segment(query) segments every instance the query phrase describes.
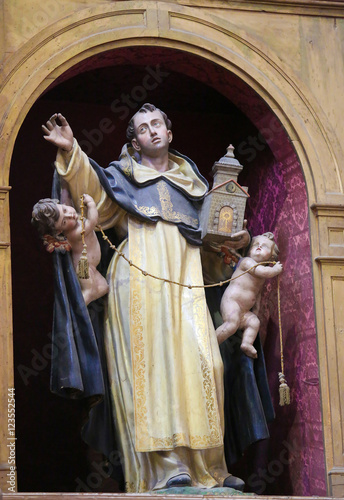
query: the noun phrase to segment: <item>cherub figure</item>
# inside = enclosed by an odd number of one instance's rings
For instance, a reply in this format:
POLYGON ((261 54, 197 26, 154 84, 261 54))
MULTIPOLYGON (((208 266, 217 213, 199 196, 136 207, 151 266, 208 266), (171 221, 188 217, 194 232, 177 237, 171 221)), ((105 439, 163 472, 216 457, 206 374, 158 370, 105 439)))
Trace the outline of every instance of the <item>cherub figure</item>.
POLYGON ((255 339, 258 333, 260 322, 257 316, 260 307, 261 291, 266 278, 270 278, 276 276, 282 272, 283 268, 282 264, 278 262, 272 266, 266 265, 259 265, 251 269, 254 266, 259 263, 276 259, 279 252, 272 233, 268 232, 253 238, 250 247, 247 257, 241 259, 232 277, 233 281, 231 281, 222 298, 220 309, 224 323, 216 330, 217 337, 219 344, 235 333, 239 328, 243 330, 243 336, 241 344, 241 349, 248 357, 257 358, 257 352, 253 345, 255 339), (246 274, 240 276, 243 272, 249 270, 246 274))
MULTIPOLYGON (((40 235, 43 239, 48 251, 52 252, 54 249, 63 250, 71 250, 73 263, 76 272, 83 248, 82 235, 82 226, 79 215, 73 207, 65 204, 60 204, 59 200, 47 198, 41 200, 34 205, 33 209, 31 222, 37 229, 40 235), (62 232, 66 240, 59 238, 62 232)), ((98 213, 95 202, 91 196, 83 194, 84 204, 87 209, 87 215, 84 226, 85 232, 85 242, 87 246, 87 258, 89 265, 89 278, 85 279, 79 278, 81 289, 86 305, 108 293, 109 287, 107 281, 99 272, 96 268, 100 261, 101 255, 100 246, 94 230, 98 222, 98 213)))

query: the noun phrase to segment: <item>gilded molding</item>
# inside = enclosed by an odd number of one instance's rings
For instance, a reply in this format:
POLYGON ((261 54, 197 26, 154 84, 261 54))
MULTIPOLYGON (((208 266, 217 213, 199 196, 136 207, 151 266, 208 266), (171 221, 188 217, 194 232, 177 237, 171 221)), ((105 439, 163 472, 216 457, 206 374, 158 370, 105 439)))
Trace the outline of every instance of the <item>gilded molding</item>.
POLYGON ((344 254, 342 257, 338 256, 319 256, 314 258, 314 261, 320 264, 326 263, 327 264, 338 264, 343 265, 344 263, 344 254))
POLYGON ((316 217, 322 216, 323 217, 343 217, 344 215, 344 205, 326 204, 312 204, 310 207, 316 217))
POLYGON ((230 10, 259 11, 274 13, 284 13, 292 15, 301 15, 329 17, 344 17, 344 8, 342 0, 266 0, 257 1, 253 0, 235 0, 231 1, 225 0, 179 0, 180 5, 197 7, 230 10))
POLYGON ((334 475, 338 474, 343 475, 344 473, 344 467, 333 466, 328 472, 329 475, 334 475))

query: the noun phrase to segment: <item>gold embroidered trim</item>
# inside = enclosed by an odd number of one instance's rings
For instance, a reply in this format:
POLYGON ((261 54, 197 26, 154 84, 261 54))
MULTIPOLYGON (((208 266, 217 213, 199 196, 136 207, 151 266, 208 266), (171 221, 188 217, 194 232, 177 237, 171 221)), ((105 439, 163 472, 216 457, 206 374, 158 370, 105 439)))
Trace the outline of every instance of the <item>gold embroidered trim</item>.
POLYGON ((166 220, 170 220, 176 222, 183 222, 194 226, 198 226, 198 218, 193 218, 189 216, 175 212, 173 208, 173 204, 171 200, 170 195, 165 182, 160 181, 157 186, 157 187, 162 208, 163 216, 166 220))
POLYGON ((125 482, 125 489, 126 493, 133 493, 144 492, 148 491, 147 483, 146 480, 140 480, 139 484, 139 488, 137 489, 134 482, 125 482))
POLYGON ((150 216, 157 216, 161 215, 160 211, 156 209, 156 207, 137 206, 136 204, 136 207, 138 210, 139 211, 145 215, 150 216))
POLYGON ((172 450, 177 447, 181 447, 182 446, 197 450, 203 450, 201 449, 211 448, 222 445, 222 439, 220 443, 214 444, 212 436, 191 436, 188 438, 185 433, 175 433, 170 437, 162 438, 150 437, 148 438, 151 443, 152 448, 148 451, 168 450, 172 450))
POLYGON ((144 345, 143 334, 142 315, 141 311, 142 303, 140 299, 140 291, 133 289, 131 296, 131 333, 132 355, 132 361, 134 369, 133 374, 133 379, 134 387, 133 391, 135 412, 135 416, 139 426, 135 425, 136 442, 139 442, 138 427, 140 427, 142 432, 148 436, 147 415, 145 385, 145 370, 146 366, 144 356, 144 345))
POLYGON ((121 154, 120 163, 123 172, 127 177, 131 177, 132 175, 132 165, 128 158, 124 155, 122 156, 121 154))
MULTIPOLYGON (((199 357, 200 358, 203 381, 203 388, 206 400, 207 415, 210 428, 210 439, 212 443, 216 442, 222 445, 223 439, 216 393, 216 387, 214 373, 214 368, 209 335, 203 335, 204 325, 208 325, 207 310, 205 295, 203 291, 195 291, 193 303, 193 316, 195 323, 195 327, 197 332, 199 357)), ((197 276, 195 268, 192 268, 191 276, 193 281, 197 276)))
POLYGON ((127 177, 131 177, 132 172, 131 169, 130 165, 128 165, 130 164, 126 165, 123 167, 123 171, 124 173, 127 177))
POLYGON ((155 207, 140 206, 136 205, 137 210, 145 215, 150 216, 162 216, 163 219, 169 222, 174 222, 176 223, 181 222, 194 227, 198 227, 198 219, 175 211, 171 199, 170 194, 167 188, 165 181, 159 181, 157 184, 158 194, 159 192, 159 198, 161 205, 161 212, 155 207))

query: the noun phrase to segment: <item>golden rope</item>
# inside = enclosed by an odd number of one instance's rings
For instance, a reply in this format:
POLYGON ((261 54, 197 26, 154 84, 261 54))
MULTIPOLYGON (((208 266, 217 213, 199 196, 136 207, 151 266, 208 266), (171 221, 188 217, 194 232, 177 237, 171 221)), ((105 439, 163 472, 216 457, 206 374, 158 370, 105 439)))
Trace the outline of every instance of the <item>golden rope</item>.
POLYGON ((280 384, 279 388, 280 400, 279 404, 282 406, 290 404, 290 389, 287 384, 284 373, 284 364, 283 345, 283 341, 281 317, 280 296, 280 275, 278 275, 278 285, 277 289, 278 305, 278 314, 279 328, 280 348, 281 366, 281 370, 278 374, 280 384))
POLYGON ((278 312, 279 330, 280 344, 281 364, 281 372, 284 373, 284 365, 283 346, 283 340, 281 322, 281 317, 280 298, 280 276, 278 276, 278 285, 277 289, 278 305, 278 312))
POLYGON ((135 268, 139 271, 144 275, 162 281, 191 289, 194 288, 209 288, 218 286, 222 286, 240 277, 249 272, 256 267, 260 265, 269 264, 276 264, 276 261, 266 261, 256 264, 249 269, 234 278, 230 278, 224 281, 221 281, 217 283, 205 285, 195 285, 185 284, 167 279, 168 278, 162 278, 152 274, 142 269, 130 260, 121 252, 117 248, 109 239, 105 234, 102 228, 98 224, 97 228, 101 233, 104 240, 108 242, 109 246, 118 253, 118 255, 122 257, 127 261, 129 265, 135 268))
POLYGON ((85 227, 84 204, 84 197, 83 194, 80 198, 80 208, 81 214, 80 218, 82 227, 81 236, 83 248, 80 259, 78 263, 77 272, 78 278, 83 279, 89 279, 89 265, 87 257, 87 246, 85 240, 85 227))
POLYGON ((84 202, 84 198, 83 194, 80 198, 80 217, 82 228, 81 234, 82 244, 85 245, 85 224, 84 207, 85 207, 84 202))
MULTIPOLYGON (((101 233, 104 240, 107 241, 110 247, 128 262, 129 265, 135 268, 145 276, 148 276, 158 280, 177 285, 182 287, 186 287, 190 289, 195 288, 208 288, 218 286, 222 286, 240 277, 249 272, 257 266, 267 264, 276 264, 276 261, 266 261, 258 263, 234 278, 230 278, 224 281, 221 281, 217 283, 205 285, 189 285, 156 276, 142 269, 130 260, 121 252, 117 248, 109 239, 105 234, 100 225, 96 226, 101 233)), ((278 276, 278 285, 277 289, 278 305, 278 312, 279 330, 280 344, 281 366, 281 372, 278 373, 280 384, 279 390, 280 398, 280 404, 281 406, 290 404, 290 390, 286 382, 284 371, 283 341, 281 321, 280 292, 280 276, 278 276)))

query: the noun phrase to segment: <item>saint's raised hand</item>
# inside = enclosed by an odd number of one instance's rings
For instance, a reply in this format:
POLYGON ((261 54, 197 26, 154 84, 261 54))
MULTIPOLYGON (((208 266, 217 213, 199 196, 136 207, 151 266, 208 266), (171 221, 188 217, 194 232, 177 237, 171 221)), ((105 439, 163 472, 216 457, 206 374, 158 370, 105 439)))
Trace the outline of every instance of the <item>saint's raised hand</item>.
POLYGON ((44 139, 50 142, 56 146, 66 151, 70 151, 73 146, 73 132, 66 119, 61 113, 56 113, 52 115, 45 125, 42 125, 42 129, 44 134, 44 139))

